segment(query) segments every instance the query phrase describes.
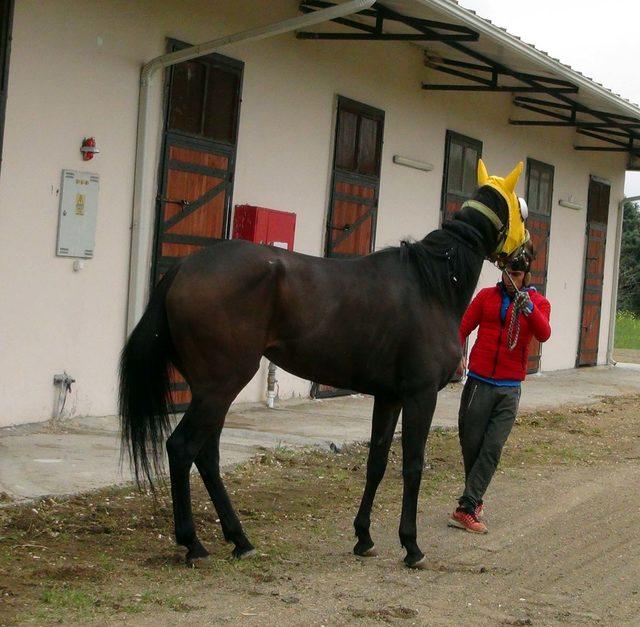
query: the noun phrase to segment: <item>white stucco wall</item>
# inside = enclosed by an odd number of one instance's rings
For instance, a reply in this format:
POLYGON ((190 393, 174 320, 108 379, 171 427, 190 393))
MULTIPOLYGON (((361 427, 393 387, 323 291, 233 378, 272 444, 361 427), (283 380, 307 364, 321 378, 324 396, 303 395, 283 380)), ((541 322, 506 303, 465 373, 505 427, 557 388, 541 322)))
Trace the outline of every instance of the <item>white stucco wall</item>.
MULTIPOLYGON (((99 415, 115 413, 118 357, 125 336, 133 175, 139 74, 140 64, 164 52, 166 36, 197 43, 228 33, 296 15, 296 2, 125 1, 105 0, 84 4, 81 12, 72 0, 16 0, 2 168, 0 174, 0 265, 5 297, 0 317, 2 339, 0 425, 49 419, 54 402, 53 375, 65 370, 78 379, 66 409, 75 414, 99 415), (100 173, 101 182, 95 256, 74 274, 71 260, 55 257, 60 175, 64 167, 100 173), (82 163, 78 149, 83 136, 96 135, 101 153, 94 161, 82 163)), ((245 62, 244 80, 233 204, 255 204, 297 212, 296 250, 322 255, 329 185, 335 103, 337 93, 385 110, 386 116, 376 247, 394 244, 404 236, 420 237, 438 226, 446 128, 483 140, 483 154, 491 172, 505 174, 517 161, 533 157, 556 167, 547 293, 552 303, 553 340, 543 348, 542 368, 548 370, 574 366, 580 313, 586 212, 558 207, 557 200, 571 194, 586 205, 589 173, 611 180, 612 185, 599 361, 605 360, 611 292, 616 206, 623 193, 624 156, 573 151, 574 133, 564 129, 529 129, 506 124, 511 111, 509 95, 432 93, 419 89, 426 74, 418 48, 406 44, 297 41, 291 34, 269 40, 230 47, 224 53, 245 62), (431 162, 435 169, 427 174, 391 163, 394 153, 431 162)), ((280 371, 278 377, 281 396, 308 395, 309 384, 280 371)), ((263 368, 237 400, 252 401, 262 399, 267 371, 263 368)), ((479 285, 493 281, 497 273, 487 265, 479 285)), ((158 145, 148 148, 156 169, 158 145)), ((158 88, 154 106, 157 115, 162 108, 158 88)))

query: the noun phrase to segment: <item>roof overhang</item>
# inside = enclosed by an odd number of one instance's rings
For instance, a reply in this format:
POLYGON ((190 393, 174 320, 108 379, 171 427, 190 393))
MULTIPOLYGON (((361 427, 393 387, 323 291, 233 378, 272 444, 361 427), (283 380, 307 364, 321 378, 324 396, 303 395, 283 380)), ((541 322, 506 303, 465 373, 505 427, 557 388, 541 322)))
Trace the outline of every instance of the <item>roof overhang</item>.
MULTIPOLYGON (((382 0, 369 9, 343 20, 335 20, 340 26, 317 32, 300 32, 296 35, 302 39, 377 41, 407 41, 424 49, 425 63, 435 76, 446 76, 446 81, 424 81, 421 88, 431 91, 481 91, 513 94, 513 105, 527 112, 508 123, 520 126, 574 127, 579 138, 589 138, 573 145, 575 149, 605 152, 623 152, 629 154, 629 169, 640 169, 640 108, 573 69, 450 0, 382 0)), ((324 0, 302 0, 300 11, 309 12, 332 5, 324 0)))

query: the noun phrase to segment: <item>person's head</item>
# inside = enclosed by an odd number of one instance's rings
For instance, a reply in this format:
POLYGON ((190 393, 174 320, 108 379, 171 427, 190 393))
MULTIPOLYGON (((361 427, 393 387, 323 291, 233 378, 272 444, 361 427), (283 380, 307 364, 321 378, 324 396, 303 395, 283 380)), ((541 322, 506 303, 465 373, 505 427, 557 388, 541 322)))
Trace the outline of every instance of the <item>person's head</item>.
POLYGON ((519 291, 524 287, 528 287, 531 279, 531 263, 535 256, 532 242, 528 241, 523 248, 522 252, 513 259, 504 269, 502 275, 502 280, 507 290, 510 294, 514 292, 514 284, 519 291), (507 272, 509 276, 506 276, 507 272))

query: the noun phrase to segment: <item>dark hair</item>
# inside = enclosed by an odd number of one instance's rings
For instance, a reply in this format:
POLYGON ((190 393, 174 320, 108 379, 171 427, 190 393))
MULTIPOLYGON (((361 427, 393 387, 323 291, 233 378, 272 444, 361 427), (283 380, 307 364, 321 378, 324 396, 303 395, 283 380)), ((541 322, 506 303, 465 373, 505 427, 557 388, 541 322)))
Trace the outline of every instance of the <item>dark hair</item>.
POLYGON ((530 270, 531 263, 535 257, 535 252, 533 244, 530 239, 523 246, 521 252, 514 257, 507 265, 508 268, 514 271, 518 271, 529 272, 530 270))

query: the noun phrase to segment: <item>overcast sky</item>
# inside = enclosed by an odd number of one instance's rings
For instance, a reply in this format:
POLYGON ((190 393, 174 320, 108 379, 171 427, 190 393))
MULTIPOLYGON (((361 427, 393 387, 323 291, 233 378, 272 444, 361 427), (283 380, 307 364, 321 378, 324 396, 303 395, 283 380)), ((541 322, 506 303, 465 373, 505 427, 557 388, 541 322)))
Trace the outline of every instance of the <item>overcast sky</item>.
MULTIPOLYGON (((461 5, 474 11, 549 54, 634 103, 640 103, 640 72, 637 64, 640 59, 640 0, 610 0, 606 2, 591 0, 536 0, 530 3, 519 0, 458 0, 461 5)), ((625 195, 640 195, 640 173, 627 173, 625 195)))

